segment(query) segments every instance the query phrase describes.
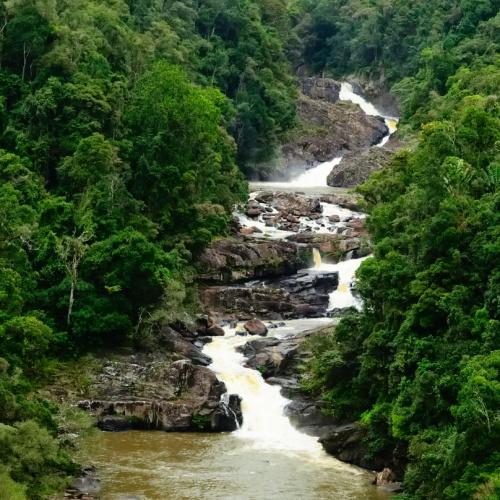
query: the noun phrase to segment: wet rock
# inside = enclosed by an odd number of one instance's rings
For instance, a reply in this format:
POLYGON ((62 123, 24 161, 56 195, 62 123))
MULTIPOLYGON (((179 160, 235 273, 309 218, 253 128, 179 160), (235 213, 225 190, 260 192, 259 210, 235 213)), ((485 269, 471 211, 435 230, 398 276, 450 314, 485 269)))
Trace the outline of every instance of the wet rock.
POLYGON ((294 339, 282 340, 274 338, 253 340, 248 342, 239 349, 244 354, 247 359, 245 365, 251 368, 258 369, 262 373, 265 378, 286 374, 292 360, 297 352, 298 346, 298 342, 294 339))
POLYGON ((236 283, 240 281, 292 274, 300 268, 309 257, 309 250, 290 242, 277 240, 268 241, 262 240, 228 239, 215 240, 201 255, 199 261, 200 272, 198 276, 201 281, 223 284, 236 283))
POLYGON ((279 385, 281 389, 281 394, 288 399, 292 399, 302 392, 300 385, 295 377, 290 377, 272 376, 267 378, 266 377, 266 382, 272 385, 279 385))
POLYGON ((301 303, 305 303, 312 306, 320 306, 327 307, 329 300, 329 294, 337 288, 338 284, 338 272, 329 272, 303 271, 290 278, 284 278, 277 281, 266 281, 264 285, 284 289, 295 299, 299 299, 301 303))
POLYGON ((132 429, 133 427, 131 421, 124 417, 119 416, 115 415, 106 415, 98 420, 97 425, 101 430, 111 432, 118 432, 132 429))
POLYGON ((95 467, 86 467, 81 469, 81 476, 73 480, 70 486, 65 492, 64 497, 72 499, 81 498, 85 498, 89 499, 98 498, 101 488, 101 481, 97 476, 95 467))
POLYGON ((396 152, 403 147, 403 143, 397 140, 392 140, 385 147, 373 147, 359 153, 346 155, 340 164, 334 167, 327 180, 328 185, 335 187, 354 187, 364 182, 376 171, 380 170, 388 164, 396 152))
POLYGON ((243 423, 243 417, 241 409, 241 398, 235 394, 228 395, 227 401, 221 401, 217 409, 211 414, 210 424, 212 432, 231 432, 237 430, 239 426, 243 423))
POLYGON ((200 349, 202 349, 203 348, 205 344, 212 342, 212 340, 213 340, 211 336, 199 336, 193 343, 194 346, 200 349))
POLYGON ((216 324, 212 324, 207 330, 207 335, 210 336, 223 336, 226 334, 225 333, 224 329, 220 326, 216 324))
POLYGON ((336 420, 332 417, 327 415, 323 412, 323 404, 310 397, 304 396, 299 392, 294 394, 297 399, 292 400, 285 408, 285 414, 290 420, 292 424, 306 434, 313 435, 321 438, 327 436, 338 424, 336 420))
POLYGON ((268 332, 268 328, 266 326, 262 321, 255 319, 248 321, 243 325, 246 331, 251 335, 255 335, 266 336, 268 332))

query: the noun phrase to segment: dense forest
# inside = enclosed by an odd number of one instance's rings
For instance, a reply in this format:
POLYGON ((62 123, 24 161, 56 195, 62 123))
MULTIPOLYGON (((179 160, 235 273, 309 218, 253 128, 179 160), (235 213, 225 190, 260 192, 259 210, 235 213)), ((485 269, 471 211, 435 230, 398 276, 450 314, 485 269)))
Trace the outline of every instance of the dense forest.
POLYGON ((58 358, 77 356, 87 349, 128 343, 143 321, 158 312, 180 316, 192 303, 190 267, 201 247, 226 231, 233 205, 246 199, 246 182, 240 169, 270 156, 283 132, 294 124, 294 84, 277 27, 263 21, 275 17, 255 1, 176 2, 134 1, 22 1, 2 2, 0 16, 0 348, 0 498, 44 497, 64 484, 64 474, 73 472, 71 463, 56 441, 58 409, 33 395, 33 390, 49 376, 58 358))
POLYGON ((133 343, 143 323, 163 314, 173 318, 197 308, 191 281, 197 255, 213 239, 226 233, 233 205, 247 199, 245 175, 272 158, 283 136, 295 125, 295 72, 324 73, 337 78, 356 76, 392 89, 401 104, 403 134, 420 134, 416 149, 398 154, 388 168, 374 175, 359 191, 364 196, 375 253, 360 269, 358 288, 366 306, 361 313, 352 312, 317 348, 306 377, 308 389, 322 395, 337 417, 358 419, 367 427, 370 451, 376 456, 395 449, 406 465, 404 498, 496 498, 500 493, 500 267, 500 106, 497 93, 500 86, 500 2, 496 0, 387 1, 185 0, 10 0, 0 4, 0 485, 0 499, 44 498, 62 488, 75 467, 58 438, 59 408, 36 395, 58 362, 96 348, 133 343))
POLYGON ((315 69, 384 80, 400 98, 405 133, 419 133, 418 146, 412 151, 399 153, 387 167, 358 189, 366 201, 369 228, 375 247, 374 256, 360 267, 357 286, 365 305, 362 313, 352 312, 331 335, 316 346, 315 358, 309 365, 307 387, 322 394, 332 413, 340 418, 360 420, 366 428, 370 454, 390 457, 406 465, 404 498, 494 499, 500 496, 500 196, 500 107, 497 95, 500 88, 500 18, 498 1, 467 2, 446 0, 435 2, 338 1, 326 0, 306 4, 307 16, 301 16, 300 29, 307 33, 303 58, 315 69))

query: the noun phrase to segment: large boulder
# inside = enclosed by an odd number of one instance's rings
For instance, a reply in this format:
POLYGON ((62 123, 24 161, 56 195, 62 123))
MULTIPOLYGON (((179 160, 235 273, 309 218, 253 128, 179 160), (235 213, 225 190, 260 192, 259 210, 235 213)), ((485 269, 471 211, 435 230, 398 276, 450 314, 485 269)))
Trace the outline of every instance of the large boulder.
POLYGON ((331 416, 324 414, 324 404, 315 400, 310 396, 298 393, 285 408, 285 414, 290 420, 293 425, 304 433, 322 438, 330 434, 338 422, 331 416))
POLYGON ((300 339, 292 337, 287 339, 268 338, 251 340, 239 348, 246 358, 245 365, 253 369, 257 369, 263 374, 264 378, 286 375, 290 375, 293 373, 292 364, 297 362, 297 355, 300 339))
POLYGON ((384 147, 373 147, 365 151, 345 156, 340 164, 334 167, 327 180, 328 185, 335 187, 345 187, 349 188, 354 187, 366 181, 371 175, 374 172, 381 169, 389 163, 394 153, 392 150, 384 147))
POLYGON ((248 321, 243 325, 245 330, 251 335, 253 335, 266 336, 268 332, 268 329, 265 324, 261 321, 257 319, 253 319, 248 321))
POLYGON ((235 396, 229 398, 229 405, 225 400, 226 387, 209 368, 195 365, 190 360, 168 361, 161 361, 156 358, 140 360, 136 357, 127 362, 110 362, 104 368, 94 387, 96 398, 79 401, 78 406, 93 413, 98 419, 98 425, 104 430, 123 430, 130 428, 155 429, 168 431, 206 430, 211 431, 234 430, 238 427, 240 413, 239 404, 240 400, 235 396))
POLYGON ((228 238, 215 241, 201 254, 198 265, 199 271, 198 277, 201 281, 222 284, 236 283, 245 280, 292 274, 302 267, 309 257, 309 250, 290 242, 278 240, 261 240, 237 238, 228 238))
POLYGON ((322 307, 326 309, 329 303, 329 294, 337 288, 339 281, 338 272, 324 272, 307 270, 299 272, 292 277, 282 278, 278 280, 264 282, 264 286, 285 290, 290 294, 292 300, 311 305, 322 307))

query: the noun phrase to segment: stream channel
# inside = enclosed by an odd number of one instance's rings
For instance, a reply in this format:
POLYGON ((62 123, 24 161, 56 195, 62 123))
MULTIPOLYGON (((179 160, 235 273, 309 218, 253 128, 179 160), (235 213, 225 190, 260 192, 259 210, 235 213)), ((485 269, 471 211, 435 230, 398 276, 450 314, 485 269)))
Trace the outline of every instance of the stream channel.
MULTIPOLYGON (((226 385, 228 392, 238 394, 242 399, 243 424, 237 431, 230 433, 168 433, 156 431, 130 431, 118 433, 95 432, 84 442, 79 457, 82 462, 89 461, 97 467, 102 484, 101 499, 236 499, 240 500, 295 499, 325 499, 380 500, 388 498, 388 493, 371 485, 372 474, 339 461, 325 452, 315 437, 304 434, 295 429, 284 414, 284 408, 290 402, 280 394, 280 386, 267 384, 259 371, 244 367, 245 358, 236 348, 257 337, 236 335, 235 328, 226 327, 224 337, 214 337, 212 342, 205 345, 203 352, 212 358, 211 368, 226 385)), ((307 170, 287 183, 251 183, 251 198, 261 191, 298 191, 314 194, 333 193, 334 189, 327 186, 326 179, 333 167, 342 161, 341 156, 307 170)), ((307 272, 338 271, 339 286, 330 293, 329 309, 340 309, 351 306, 360 307, 359 300, 352 294, 351 287, 355 273, 363 259, 351 259, 332 264, 322 262, 318 251, 314 253, 314 267, 307 272)), ((342 232, 346 220, 364 216, 333 204, 322 203, 321 219, 300 221, 300 228, 318 232, 342 232)), ((335 321, 326 317, 285 321, 280 327, 269 330, 268 336, 282 337, 331 324, 335 321)), ((241 212, 236 215, 241 226, 256 227, 261 231, 252 237, 279 239, 285 238, 292 233, 267 226, 262 219, 250 219, 241 212)), ((351 85, 342 83, 340 99, 358 104, 366 114, 382 116, 372 104, 353 92, 351 85)), ((397 119, 384 117, 390 132, 378 146, 382 146, 396 129, 397 119)))

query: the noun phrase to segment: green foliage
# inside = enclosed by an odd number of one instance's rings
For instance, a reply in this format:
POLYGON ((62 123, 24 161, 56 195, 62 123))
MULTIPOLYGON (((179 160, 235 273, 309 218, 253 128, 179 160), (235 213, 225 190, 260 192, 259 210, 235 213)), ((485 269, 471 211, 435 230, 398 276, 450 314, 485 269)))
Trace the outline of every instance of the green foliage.
POLYGON ((210 426, 210 417, 206 415, 202 415, 196 414, 192 416, 192 425, 197 429, 201 431, 209 430, 210 426))
POLYGON ((60 469, 66 470, 68 474, 74 472, 66 456, 61 452, 57 440, 50 435, 47 430, 41 427, 34 421, 28 420, 11 426, 0 424, 0 464, 3 469, 3 473, 7 478, 7 487, 19 498, 23 498, 25 487, 22 485, 27 485, 27 493, 30 498, 43 498, 53 491, 65 486, 65 478, 60 476, 60 469))
POLYGON ((500 199, 496 175, 500 134, 500 110, 494 96, 464 95, 440 120, 428 123, 422 129, 416 150, 398 154, 387 168, 373 175, 359 190, 364 196, 369 215, 368 224, 374 243, 374 256, 363 263, 358 272, 358 289, 364 300, 364 310, 347 316, 324 342, 309 365, 309 386, 322 394, 333 414, 340 418, 359 419, 368 428, 367 441, 369 454, 384 456, 394 448, 408 449, 404 499, 446 498, 461 499, 494 496, 499 465, 500 419, 500 382, 499 359, 500 335, 499 282, 500 242, 500 199))
POLYGON ((358 272, 358 289, 364 300, 364 311, 348 315, 314 352, 305 377, 307 388, 323 395, 329 411, 341 419, 357 419, 366 426, 369 455, 387 457, 393 449, 408 449, 404 499, 450 498, 454 499, 498 497, 499 446, 500 440, 498 350, 500 346, 500 231, 499 165, 500 113, 498 102, 500 75, 498 52, 498 1, 471 2, 447 0, 436 2, 350 2, 327 0, 316 3, 302 2, 301 7, 312 16, 296 26, 299 31, 307 20, 311 35, 304 39, 304 52, 312 67, 342 74, 357 72, 370 77, 380 77, 392 85, 399 98, 406 127, 421 127, 417 148, 396 154, 388 168, 374 174, 359 190, 364 197, 369 216, 368 224, 374 244, 374 257, 365 261, 358 272))
POLYGON ((201 250, 214 238, 226 234, 234 205, 247 199, 247 184, 241 171, 272 155, 281 135, 294 124, 294 83, 285 54, 288 20, 285 5, 260 4, 254 0, 231 2, 159 2, 25 1, 2 2, 0 9, 0 254, 0 424, 5 424, 0 462, 1 494, 14 498, 46 497, 61 485, 68 468, 52 435, 58 427, 64 442, 71 417, 59 419, 55 406, 35 396, 60 358, 73 359, 90 349, 134 343, 154 345, 154 339, 141 338, 155 319, 185 319, 195 306, 192 264, 201 250), (39 444, 47 447, 45 461, 29 448, 23 433, 34 432, 34 425, 39 425, 39 444), (22 462, 31 455, 33 464, 22 462))

